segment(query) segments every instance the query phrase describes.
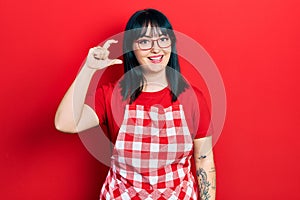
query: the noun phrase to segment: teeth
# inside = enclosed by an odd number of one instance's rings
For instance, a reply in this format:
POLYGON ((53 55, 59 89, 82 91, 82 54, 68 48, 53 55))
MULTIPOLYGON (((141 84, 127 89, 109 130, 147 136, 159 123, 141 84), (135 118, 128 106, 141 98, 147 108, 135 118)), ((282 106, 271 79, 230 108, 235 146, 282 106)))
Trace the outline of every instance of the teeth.
POLYGON ((163 57, 161 56, 159 57, 149 57, 149 59, 154 60, 159 60, 163 57))

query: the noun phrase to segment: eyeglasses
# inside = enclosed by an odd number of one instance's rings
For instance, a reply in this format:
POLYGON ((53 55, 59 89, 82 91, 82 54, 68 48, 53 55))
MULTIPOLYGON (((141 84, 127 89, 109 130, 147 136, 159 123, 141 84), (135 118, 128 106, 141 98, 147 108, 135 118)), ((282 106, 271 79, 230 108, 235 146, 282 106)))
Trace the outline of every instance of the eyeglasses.
POLYGON ((166 37, 162 37, 155 40, 148 38, 150 39, 144 38, 136 40, 136 42, 138 45, 139 49, 144 50, 151 50, 149 49, 153 48, 154 42, 156 41, 158 46, 161 48, 167 48, 171 46, 171 39, 169 37, 165 36, 166 37))

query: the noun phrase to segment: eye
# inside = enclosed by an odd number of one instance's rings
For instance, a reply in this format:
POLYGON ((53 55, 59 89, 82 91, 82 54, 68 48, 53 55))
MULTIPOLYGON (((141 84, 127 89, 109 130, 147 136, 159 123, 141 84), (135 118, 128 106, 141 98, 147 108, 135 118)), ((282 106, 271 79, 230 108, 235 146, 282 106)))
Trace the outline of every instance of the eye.
POLYGON ((159 39, 161 40, 159 41, 164 42, 168 42, 170 39, 167 37, 163 37, 159 39))
POLYGON ((150 43, 150 40, 145 39, 142 39, 138 40, 138 43, 142 45, 145 45, 150 43))

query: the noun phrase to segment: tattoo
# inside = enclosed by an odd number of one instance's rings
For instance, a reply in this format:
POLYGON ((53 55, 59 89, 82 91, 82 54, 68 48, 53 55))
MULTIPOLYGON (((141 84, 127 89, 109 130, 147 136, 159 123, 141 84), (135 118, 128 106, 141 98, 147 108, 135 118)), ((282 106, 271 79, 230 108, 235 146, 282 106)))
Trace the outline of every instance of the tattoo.
POLYGON ((200 190, 200 194, 201 200, 209 200, 210 196, 208 192, 209 190, 209 186, 212 184, 208 182, 207 178, 207 174, 203 168, 200 168, 196 173, 197 177, 201 178, 200 179, 200 186, 199 184, 200 190))
MULTIPOLYGON (((213 179, 211 185, 211 187, 214 191, 216 188, 216 183, 215 179, 213 179)), ((214 167, 210 169, 209 173, 215 173, 216 172, 214 167)))
POLYGON ((203 159, 207 157, 206 155, 201 155, 201 156, 197 158, 199 159, 203 159))

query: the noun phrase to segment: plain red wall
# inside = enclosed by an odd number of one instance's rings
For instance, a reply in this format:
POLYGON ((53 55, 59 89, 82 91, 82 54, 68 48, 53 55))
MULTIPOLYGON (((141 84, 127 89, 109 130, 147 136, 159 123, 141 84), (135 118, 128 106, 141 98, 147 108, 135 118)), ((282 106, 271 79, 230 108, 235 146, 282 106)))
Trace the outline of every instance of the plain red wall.
POLYGON ((1 199, 24 199, 87 200, 98 199, 101 184, 106 175, 106 168, 88 152, 77 135, 64 134, 55 130, 53 122, 56 109, 63 95, 73 80, 90 47, 94 46, 106 38, 123 30, 126 22, 131 14, 138 9, 152 7, 161 10, 169 17, 175 29, 192 37, 204 47, 216 63, 223 78, 227 95, 227 114, 223 132, 214 149, 217 171, 217 199, 222 200, 279 199, 300 200, 299 188, 300 184, 300 127, 300 91, 299 87, 300 61, 300 25, 299 0, 254 0, 250 1, 236 0, 211 0, 207 1, 191 0, 184 1, 174 0, 127 0, 101 1, 39 0, 17 1, 1 0, 0 7, 1 104, 0 177, 0 189, 1 199))

